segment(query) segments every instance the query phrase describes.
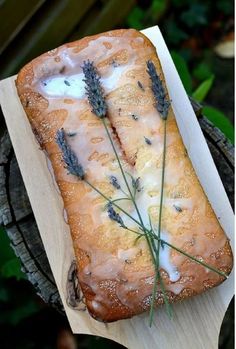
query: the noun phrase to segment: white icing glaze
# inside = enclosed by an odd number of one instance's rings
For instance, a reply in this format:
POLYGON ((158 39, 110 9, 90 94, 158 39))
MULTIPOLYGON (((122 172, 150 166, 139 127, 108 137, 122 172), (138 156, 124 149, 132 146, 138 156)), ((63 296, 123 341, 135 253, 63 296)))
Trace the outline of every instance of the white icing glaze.
MULTIPOLYGON (((62 64, 66 65, 66 73, 60 74, 56 71, 45 79, 41 79, 38 87, 50 102, 49 110, 57 102, 62 100, 67 97, 78 99, 70 108, 70 112, 63 125, 65 132, 74 132, 75 136, 66 138, 77 156, 85 171, 88 179, 95 183, 100 181, 109 182, 109 176, 114 175, 123 189, 127 191, 111 146, 108 141, 102 123, 94 116, 94 120, 82 118, 90 108, 85 98, 85 89, 81 67, 84 61, 90 56, 97 64, 110 57, 117 51, 117 47, 128 51, 130 56, 128 62, 115 67, 111 65, 100 68, 101 82, 106 95, 115 89, 124 85, 122 78, 125 74, 124 83, 128 82, 127 71, 137 68, 133 54, 133 49, 119 38, 100 37, 99 39, 90 42, 88 46, 79 53, 78 57, 71 51, 62 54, 62 64), (103 49, 103 41, 112 43, 112 48, 108 51, 103 49), (100 159, 105 154, 107 158, 100 159), (94 139, 99 140, 93 143, 94 139)), ((144 109, 137 108, 137 114, 141 113, 143 117, 137 125, 152 142, 150 149, 150 158, 140 170, 127 164, 123 166, 136 178, 140 177, 141 191, 137 193, 137 204, 145 226, 149 228, 149 209, 154 206, 158 211, 160 200, 161 170, 156 163, 158 156, 162 153, 163 145, 163 136, 157 135, 157 131, 161 124, 161 119, 156 110, 150 113, 150 107, 146 113, 144 109), (154 197, 149 193, 155 192, 154 197)), ((122 280, 126 260, 135 259, 140 249, 147 249, 146 243, 125 249, 121 248, 117 238, 117 251, 112 254, 89 245, 85 240, 78 240, 78 246, 89 254, 91 261, 83 270, 83 277, 96 294, 93 308, 99 308, 99 300, 102 300, 102 294, 97 285, 97 280, 109 280, 113 279, 122 280)), ((91 200, 100 197, 94 190, 86 194, 82 206, 79 201, 66 208, 68 214, 75 212, 85 214, 89 211, 94 224, 94 230, 110 221, 107 213, 104 209, 104 202, 98 202, 91 211, 89 206, 91 200)), ((135 272, 124 284, 121 284, 116 291, 118 298, 129 307, 126 294, 130 290, 139 291, 141 277, 153 282, 153 269, 135 272)), ((177 294, 183 289, 176 284, 180 277, 175 265, 171 261, 170 248, 166 246, 160 250, 160 267, 168 273, 171 283, 171 290, 177 294)), ((173 209, 174 204, 184 209, 192 210, 191 200, 185 199, 164 199, 164 206, 173 209)), ((118 201, 119 205, 126 210, 138 221, 138 215, 129 201, 118 201)), ((166 165, 166 182, 174 184, 178 183, 179 178, 177 172, 173 175, 166 165)), ((122 213, 119 213, 127 227, 138 229, 134 222, 122 213)), ((171 241, 171 232, 161 231, 161 238, 167 241, 171 241)), ((173 144, 176 139, 174 134, 168 134, 167 146, 173 144)), ((119 190, 114 190, 112 199, 124 197, 123 193, 119 190)), ((138 146, 140 142, 139 132, 136 139, 132 139, 132 143, 138 146)), ((119 144, 114 140, 119 156, 123 157, 119 144)), ((146 289, 144 297, 150 295, 150 290, 146 289)), ((74 177, 68 176, 68 181, 73 181, 74 177)), ((131 179, 127 176, 128 182, 131 187, 131 179)), ((138 38, 140 43, 144 38, 138 38)), ((109 107, 114 105, 109 101, 109 107)))
MULTIPOLYGON (((170 261, 170 252, 171 248, 166 245, 164 245, 164 246, 160 248, 160 268, 163 268, 168 274, 171 282, 175 282, 179 280, 180 276, 180 274, 177 269, 170 261)), ((164 241, 169 242, 169 234, 166 232, 162 231, 161 234, 161 239, 166 240, 164 241)))
POLYGON ((41 87, 45 94, 49 95, 47 96, 59 97, 59 96, 75 98, 84 98, 85 96, 85 85, 83 79, 83 74, 81 73, 82 74, 78 74, 70 76, 52 76, 47 78, 42 81, 41 82, 41 87))
POLYGON ((47 155, 48 154, 44 154, 46 155, 46 160, 47 167, 51 176, 53 184, 57 192, 57 193, 61 195, 61 193, 55 178, 55 175, 53 169, 52 164, 48 156, 47 155))
MULTIPOLYGON (((67 97, 76 98, 80 99, 85 98, 85 82, 83 81, 84 77, 83 73, 71 75, 65 76, 58 75, 49 77, 41 81, 41 88, 45 94, 51 97, 67 97)), ((102 76, 100 81, 107 94, 114 89, 117 85, 120 79, 127 68, 126 64, 110 69, 110 73, 106 76, 102 76)))
POLYGON ((63 214, 64 220, 68 225, 68 217, 67 213, 65 209, 63 209, 63 214))

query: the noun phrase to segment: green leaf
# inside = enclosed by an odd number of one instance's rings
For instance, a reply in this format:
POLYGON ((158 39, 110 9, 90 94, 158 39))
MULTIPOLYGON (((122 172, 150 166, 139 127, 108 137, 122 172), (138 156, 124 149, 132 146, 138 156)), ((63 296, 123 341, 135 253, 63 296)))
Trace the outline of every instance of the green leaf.
POLYGON ((191 4, 188 10, 184 11, 180 16, 181 20, 190 28, 193 28, 194 26, 207 25, 207 14, 208 8, 206 4, 199 4, 195 3, 197 4, 191 4))
POLYGON ((21 321, 37 312, 39 308, 37 304, 34 300, 28 299, 30 300, 27 300, 23 303, 18 305, 13 308, 7 309, 4 310, 6 311, 1 311, 0 323, 16 325, 21 321))
POLYGON ((193 92, 192 97, 198 101, 200 102, 204 101, 204 100, 206 96, 210 90, 212 86, 214 79, 214 75, 211 75, 211 77, 201 83, 195 91, 193 92))
POLYGON ((163 12, 165 9, 167 4, 166 1, 160 0, 153 0, 151 6, 151 10, 154 12, 163 12))
POLYGON ((1 285, 0 290, 0 302, 7 302, 9 300, 9 296, 6 288, 3 288, 1 285))
POLYGON ((143 25, 144 11, 139 7, 137 6, 136 5, 128 16, 127 21, 128 26, 131 28, 137 29, 138 30, 142 29, 143 25))
POLYGON ((176 45, 185 40, 188 38, 188 34, 177 26, 177 24, 171 20, 167 20, 164 26, 166 32, 168 44, 172 45, 176 45))
POLYGON ((25 274, 21 272, 21 265, 19 259, 16 257, 14 257, 14 258, 8 261, 1 267, 0 272, 1 276, 2 276, 6 278, 14 277, 18 280, 23 279, 25 278, 25 274))
POLYGON ((13 250, 10 245, 10 241, 5 231, 1 226, 0 228, 0 266, 9 260, 10 260, 15 257, 13 250))
POLYGON ((211 77, 213 73, 212 72, 210 65, 205 62, 202 62, 196 66, 193 71, 193 76, 200 81, 203 81, 211 77))
POLYGON ((230 141, 234 144, 234 128, 230 121, 229 120, 225 115, 224 113, 217 109, 209 106, 205 106, 204 108, 203 106, 202 114, 206 116, 215 126, 219 128, 230 141))
POLYGON ((174 51, 172 51, 171 54, 173 60, 177 70, 179 74, 187 94, 191 94, 192 88, 192 79, 187 65, 185 61, 181 55, 174 51))
POLYGON ((227 15, 231 15, 233 13, 234 7, 234 2, 232 1, 222 0, 218 0, 216 3, 216 5, 217 9, 221 11, 222 12, 227 15))

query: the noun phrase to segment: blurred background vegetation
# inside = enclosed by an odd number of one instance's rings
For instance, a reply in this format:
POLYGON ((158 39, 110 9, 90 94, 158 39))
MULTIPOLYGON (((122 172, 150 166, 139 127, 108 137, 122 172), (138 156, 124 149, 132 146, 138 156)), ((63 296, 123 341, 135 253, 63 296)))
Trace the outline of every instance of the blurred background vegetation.
MULTIPOLYGON (((0 17, 1 21, 0 42, 0 77, 4 78, 18 72, 19 68, 32 58, 65 42, 75 40, 84 36, 116 28, 132 28, 141 29, 158 24, 162 32, 188 95, 203 104, 203 114, 219 128, 233 144, 234 140, 233 118, 233 105, 234 87, 233 83, 234 67, 234 32, 233 1, 229 0, 127 0, 5 0, 0 0, 0 17)), ((37 295, 33 287, 27 280, 21 269, 20 263, 10 246, 9 240, 2 227, 0 229, 0 347, 13 349, 90 348, 120 348, 119 344, 97 337, 81 335, 72 336, 66 318, 55 310, 47 306, 37 295)), ((220 339, 220 347, 226 349, 233 349, 233 306, 227 316, 227 327, 220 339)))

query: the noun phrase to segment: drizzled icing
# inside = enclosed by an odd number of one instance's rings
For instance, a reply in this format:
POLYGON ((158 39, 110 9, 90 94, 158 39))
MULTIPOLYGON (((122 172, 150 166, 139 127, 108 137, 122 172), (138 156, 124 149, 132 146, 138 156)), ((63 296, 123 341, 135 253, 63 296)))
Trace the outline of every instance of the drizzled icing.
MULTIPOLYGON (((80 99, 85 98, 86 96, 84 77, 82 73, 78 74, 63 76, 57 76, 49 77, 41 81, 41 88, 48 96, 53 97, 61 97, 61 96, 80 99)), ((123 66, 119 66, 111 69, 110 75, 101 79, 101 83, 107 93, 111 92, 117 85, 118 82, 124 72, 128 68, 123 66)))
MULTIPOLYGON (((126 38, 118 38, 100 37, 90 43, 77 54, 73 49, 68 48, 60 54, 61 60, 53 74, 49 74, 39 79, 36 86, 49 101, 49 109, 56 104, 63 106, 65 98, 73 98, 69 113, 62 126, 67 134, 67 141, 77 156, 85 171, 87 179, 98 186, 106 184, 106 189, 113 200, 124 197, 123 193, 109 185, 109 176, 114 175, 123 189, 127 191, 111 146, 108 139, 101 121, 94 115, 90 114, 91 109, 86 99, 85 88, 81 67, 84 61, 90 57, 95 63, 101 76, 101 82, 108 102, 108 115, 113 126, 118 130, 119 143, 114 135, 113 140, 125 170, 136 178, 140 177, 141 191, 137 193, 136 201, 145 226, 149 228, 149 214, 156 225, 160 199, 161 169, 159 161, 163 150, 163 136, 158 131, 162 125, 161 119, 154 107, 151 97, 147 97, 143 90, 139 88, 137 82, 130 72, 142 70, 145 74, 145 59, 139 59, 148 55, 151 49, 135 51, 127 42, 126 38), (129 157, 137 159, 134 167, 125 161, 129 157), (111 48, 104 53, 104 42, 111 44, 111 48), (119 89, 118 98, 113 96, 114 89, 119 89), (133 113, 139 115, 138 122, 131 117, 133 113), (151 140, 151 145, 145 144, 144 136, 151 140), (134 86, 137 90, 137 98, 133 100, 134 86), (147 159, 145 163, 139 160, 145 155, 147 159), (130 93, 130 100, 127 105, 126 98, 130 93), (133 133, 129 130, 132 126, 136 128, 133 133), (120 141, 125 154, 121 152, 120 141), (120 49, 116 59, 117 47, 120 49), (67 66, 61 74, 63 66, 67 66), (154 209, 156 213, 152 218, 154 209)), ((129 262, 134 263, 140 254, 148 250, 145 240, 134 246, 135 235, 124 248, 124 235, 132 234, 120 228, 114 228, 114 234, 117 244, 113 253, 106 253, 102 237, 94 236, 92 245, 82 238, 77 240, 79 248, 87 252, 90 256, 90 262, 81 271, 81 280, 90 286, 95 293, 94 306, 98 307, 102 298, 102 291, 98 288, 97 280, 118 280, 119 284, 116 289, 116 294, 123 304, 131 306, 127 300, 126 294, 131 290, 138 291, 137 302, 151 294, 153 282, 144 281, 153 277, 154 271, 149 262, 149 268, 126 275, 124 269, 129 262), (96 241, 102 245, 100 249, 95 249, 96 241), (141 291, 142 284, 151 286, 141 291)), ((105 225, 111 223, 104 207, 104 201, 98 200, 99 196, 95 191, 90 191, 83 197, 83 201, 73 202, 67 209, 68 217, 73 214, 85 215, 89 212, 95 232, 105 225)), ((160 252, 160 267, 168 273, 169 281, 167 288, 177 294, 183 289, 177 282, 181 276, 172 261, 170 247, 164 246, 160 252)), ((164 209, 170 211, 174 215, 178 214, 174 208, 174 204, 184 210, 193 210, 191 199, 173 198, 166 198, 164 200, 164 209)), ((182 174, 182 168, 174 177, 167 162, 166 171, 166 182, 177 184, 182 174)), ((138 221, 138 216, 129 201, 119 201, 119 205, 138 221)), ((126 217, 124 213, 119 213, 126 225, 133 229, 139 230, 133 221, 126 217)), ((167 241, 171 241, 171 231, 163 229, 160 237, 167 241)), ((167 146, 174 145, 177 139, 175 134, 170 132, 167 141, 167 146)), ((75 178, 63 175, 57 179, 72 183, 75 178)), ((142 81, 145 91, 148 91, 148 82, 147 77, 142 81)), ((136 38, 135 45, 141 44, 142 38, 136 38)), ((111 232, 106 232, 104 238, 107 233, 108 238, 112 239, 111 232)), ((129 184, 132 188, 130 176, 127 176, 129 184)), ((40 72, 36 72, 36 76, 40 76, 40 72)))
POLYGON ((83 79, 83 74, 75 74, 77 75, 65 76, 63 77, 59 75, 60 76, 49 77, 41 81, 42 88, 47 95, 50 96, 55 97, 62 96, 74 98, 84 98, 85 96, 85 85, 83 79))

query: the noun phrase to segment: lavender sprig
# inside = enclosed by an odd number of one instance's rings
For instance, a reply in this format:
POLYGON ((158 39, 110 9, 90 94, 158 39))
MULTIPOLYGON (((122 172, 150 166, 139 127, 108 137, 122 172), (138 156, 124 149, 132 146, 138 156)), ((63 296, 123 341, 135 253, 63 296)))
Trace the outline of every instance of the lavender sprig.
MULTIPOLYGON (((64 162, 66 163, 66 167, 70 174, 77 176, 80 180, 84 180, 85 184, 86 183, 109 203, 111 203, 118 209, 128 217, 139 226, 141 226, 140 222, 133 217, 126 211, 121 207, 114 202, 118 200, 112 200, 86 179, 85 174, 85 173, 81 164, 79 164, 78 160, 76 155, 71 148, 66 139, 64 130, 62 129, 61 129, 57 131, 56 138, 56 142, 58 145, 62 153, 62 157, 64 162)), ((123 200, 131 200, 128 198, 123 198, 123 200)), ((131 229, 125 228, 129 230, 131 229)))
POLYGON ((132 187, 133 187, 135 191, 134 194, 135 192, 134 197, 136 193, 136 192, 140 192, 142 188, 140 186, 140 177, 136 178, 135 179, 132 175, 131 179, 132 177, 132 187))
POLYGON ((86 85, 85 90, 86 88, 86 93, 88 97, 89 102, 92 108, 93 113, 97 115, 100 118, 104 118, 106 114, 107 110, 107 107, 105 102, 104 93, 102 87, 100 83, 100 75, 99 77, 96 67, 92 64, 94 63, 89 61, 85 61, 83 66, 82 67, 83 72, 85 77, 84 81, 86 85))
MULTIPOLYGON (((160 115, 163 120, 164 124, 163 152, 162 160, 161 183, 160 203, 159 208, 159 215, 157 237, 158 238, 156 252, 155 250, 156 261, 155 266, 156 270, 155 277, 155 282, 159 281, 162 286, 162 292, 167 311, 170 316, 171 313, 168 298, 166 295, 164 284, 160 276, 160 263, 161 233, 162 215, 163 203, 164 189, 166 157, 167 129, 167 120, 170 101, 166 98, 167 94, 164 88, 161 80, 157 73, 155 66, 152 61, 148 61, 147 66, 148 70, 147 71, 150 77, 152 85, 152 90, 154 95, 155 101, 155 106, 160 115)), ((150 310, 150 327, 153 320, 153 315, 155 303, 155 286, 154 286, 151 305, 150 310)))
POLYGON ((121 217, 114 209, 111 202, 109 202, 107 206, 108 217, 112 220, 118 223, 122 227, 126 229, 127 228, 124 223, 121 217))
POLYGON ((152 89, 155 99, 155 106, 157 110, 161 115, 161 116, 164 120, 167 118, 168 112, 170 106, 170 102, 167 98, 167 93, 166 93, 161 80, 156 71, 156 69, 152 61, 148 60, 150 61, 147 61, 147 71, 150 77, 152 84, 152 89))
POLYGON ((119 189, 121 188, 120 184, 118 183, 118 179, 113 175, 111 175, 110 178, 110 182, 113 186, 114 188, 119 189))
POLYGON ((102 87, 100 83, 100 78, 98 74, 97 70, 93 63, 88 60, 87 62, 84 62, 84 66, 82 68, 85 75, 86 90, 90 104, 94 113, 101 119, 105 129, 115 155, 122 175, 128 191, 133 204, 138 216, 141 226, 145 232, 146 228, 143 222, 142 217, 136 203, 135 198, 134 198, 130 187, 126 177, 119 157, 111 135, 107 126, 105 119, 104 119, 107 109, 102 87), (96 108, 98 102, 103 106, 102 113, 99 108, 96 108), (95 100, 96 104, 93 104, 95 100), (94 86, 95 83, 95 88, 94 86))
POLYGON ((77 176, 80 180, 84 179, 84 171, 82 166, 78 161, 78 159, 76 155, 68 144, 66 140, 66 138, 64 129, 61 129, 57 131, 56 138, 56 142, 61 150, 62 152, 63 159, 66 165, 67 170, 73 175, 77 176))

